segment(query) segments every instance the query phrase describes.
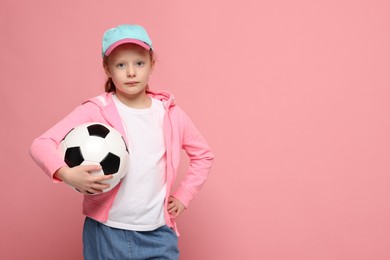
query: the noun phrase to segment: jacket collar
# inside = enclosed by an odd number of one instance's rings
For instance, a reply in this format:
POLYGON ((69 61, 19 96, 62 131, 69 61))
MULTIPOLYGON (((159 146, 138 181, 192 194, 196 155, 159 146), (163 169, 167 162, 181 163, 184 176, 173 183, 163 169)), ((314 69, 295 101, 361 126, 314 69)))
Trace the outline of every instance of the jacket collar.
MULTIPOLYGON (((94 104, 100 108, 103 116, 108 123, 115 128, 121 132, 123 136, 126 136, 126 129, 124 129, 124 125, 117 109, 113 100, 113 92, 107 93, 105 93, 87 100, 82 103, 86 103, 90 102, 94 104)), ((148 90, 147 95, 156 99, 161 100, 166 110, 170 109, 171 107, 175 106, 175 103, 173 95, 167 92, 156 92, 148 90)))
MULTIPOLYGON (((171 107, 175 106, 175 101, 174 97, 171 93, 163 91, 159 92, 151 91, 152 90, 147 90, 146 92, 148 96, 152 97, 159 100, 163 102, 165 108, 167 109, 171 107)), ((93 103, 102 109, 113 104, 113 92, 109 92, 111 93, 104 93, 100 95, 87 100, 83 103, 91 102, 93 103)))
POLYGON ((149 90, 146 91, 146 92, 149 96, 159 100, 163 102, 165 108, 168 109, 171 107, 175 106, 175 101, 174 97, 171 93, 162 91, 163 92, 156 92, 149 90))

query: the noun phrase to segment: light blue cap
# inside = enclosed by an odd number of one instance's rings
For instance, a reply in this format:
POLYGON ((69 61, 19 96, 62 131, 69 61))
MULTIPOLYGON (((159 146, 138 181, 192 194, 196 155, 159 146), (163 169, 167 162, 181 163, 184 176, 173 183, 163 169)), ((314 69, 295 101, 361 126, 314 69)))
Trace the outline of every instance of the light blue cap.
POLYGON ((152 42, 148 35, 146 31, 142 26, 138 25, 132 25, 124 24, 110 29, 105 32, 103 37, 102 44, 102 56, 107 56, 118 46, 125 43, 134 43, 139 45, 143 47, 148 50, 152 49, 152 42))

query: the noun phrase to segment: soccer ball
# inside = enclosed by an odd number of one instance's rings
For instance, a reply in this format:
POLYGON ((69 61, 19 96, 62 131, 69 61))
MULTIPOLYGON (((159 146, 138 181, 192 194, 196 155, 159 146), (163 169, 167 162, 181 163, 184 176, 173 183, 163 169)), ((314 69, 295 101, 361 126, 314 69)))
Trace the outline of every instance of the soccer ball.
POLYGON ((96 122, 79 125, 72 129, 63 139, 59 145, 59 150, 61 153, 66 164, 70 167, 81 165, 101 165, 102 169, 101 171, 90 173, 94 175, 105 175, 112 174, 114 177, 104 182, 110 184, 109 188, 103 190, 104 193, 114 188, 127 173, 129 161, 129 152, 126 143, 120 133, 115 129, 107 125, 96 122))

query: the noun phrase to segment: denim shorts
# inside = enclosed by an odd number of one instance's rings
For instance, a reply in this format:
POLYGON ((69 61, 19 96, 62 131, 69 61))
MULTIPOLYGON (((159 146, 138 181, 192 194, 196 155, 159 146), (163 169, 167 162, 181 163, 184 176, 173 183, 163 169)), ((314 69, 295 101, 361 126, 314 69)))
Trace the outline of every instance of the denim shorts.
POLYGON ((133 260, 158 259, 175 260, 179 259, 178 240, 177 236, 174 231, 167 226, 163 226, 153 231, 132 231, 114 228, 105 225, 88 217, 85 220, 83 232, 83 252, 85 260, 124 260, 129 259, 133 260))

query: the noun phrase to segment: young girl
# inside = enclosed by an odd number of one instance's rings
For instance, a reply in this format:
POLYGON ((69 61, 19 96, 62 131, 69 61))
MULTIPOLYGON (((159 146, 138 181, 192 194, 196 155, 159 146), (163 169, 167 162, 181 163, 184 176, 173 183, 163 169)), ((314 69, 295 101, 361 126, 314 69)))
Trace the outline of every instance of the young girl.
POLYGON ((165 92, 157 93, 149 90, 148 81, 155 64, 152 42, 144 28, 138 25, 121 25, 105 32, 102 45, 103 66, 108 79, 105 85, 105 93, 86 101, 41 136, 34 140, 29 153, 37 164, 56 182, 64 182, 74 187, 84 194, 83 212, 86 216, 83 233, 83 251, 85 259, 178 259, 179 253, 177 245, 177 231, 175 220, 188 206, 189 202, 195 197, 207 177, 213 161, 213 155, 208 145, 186 114, 176 105, 173 96, 165 92), (94 176, 89 173, 100 170, 100 166, 78 166, 70 168, 65 164, 57 149, 58 144, 72 128, 86 122, 100 122, 110 125, 118 130, 128 143, 130 155, 130 169, 120 184, 104 194, 102 190, 110 186, 103 181, 110 179, 112 175, 94 176), (175 191, 171 191, 177 172, 181 149, 185 150, 190 160, 189 169, 184 179, 175 191))

